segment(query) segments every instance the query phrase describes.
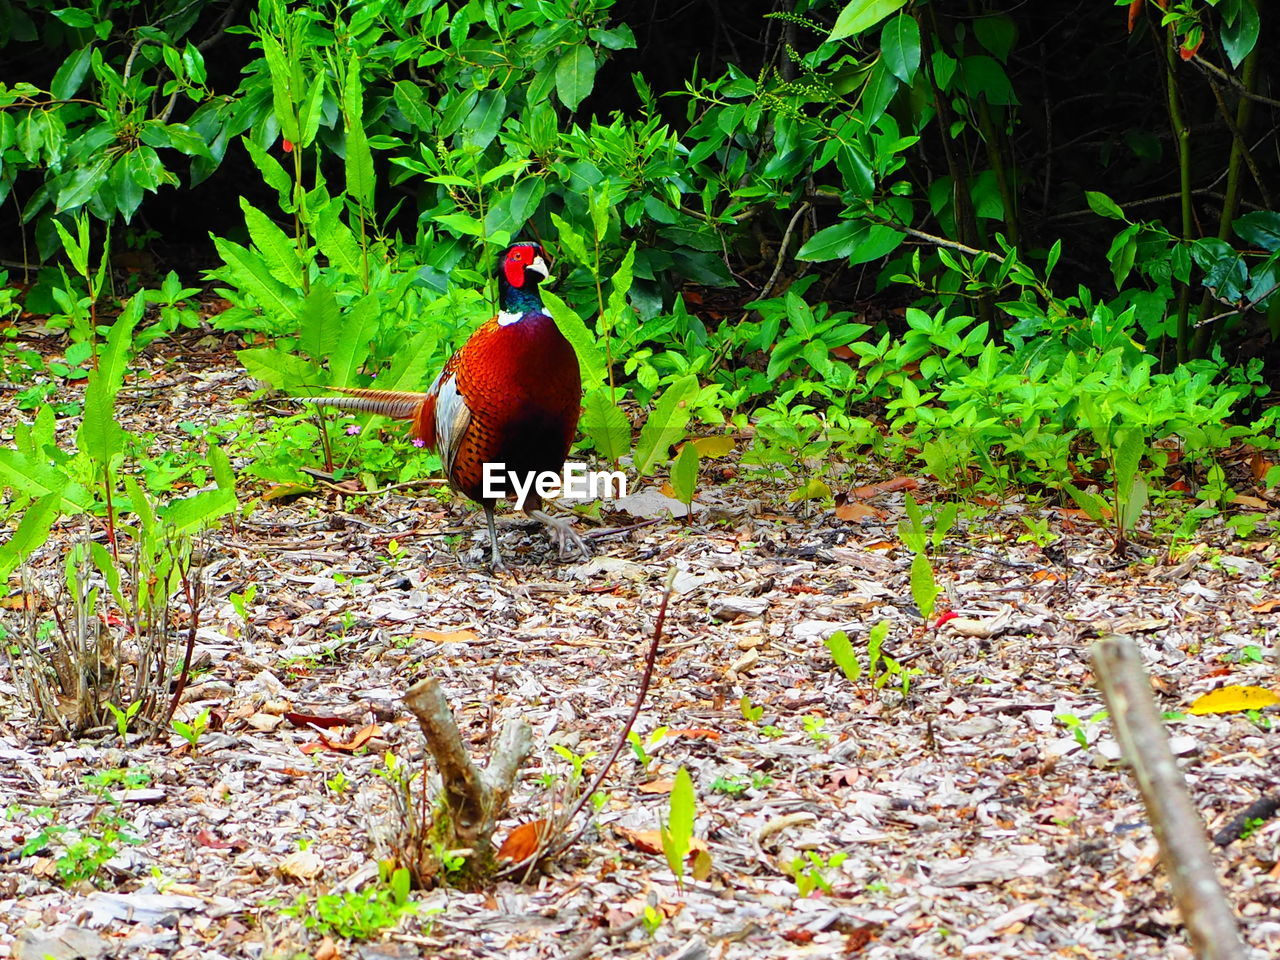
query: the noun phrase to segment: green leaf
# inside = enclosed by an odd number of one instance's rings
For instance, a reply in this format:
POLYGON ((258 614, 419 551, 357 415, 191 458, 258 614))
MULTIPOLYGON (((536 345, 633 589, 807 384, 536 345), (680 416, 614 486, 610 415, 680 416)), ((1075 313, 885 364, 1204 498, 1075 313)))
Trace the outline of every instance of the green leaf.
POLYGON ((342 333, 342 320, 336 296, 325 283, 317 281, 312 287, 305 299, 299 314, 300 328, 299 346, 317 364, 329 357, 336 347, 342 333))
POLYGON ((691 847, 696 816, 696 800, 692 780, 685 767, 681 766, 676 774, 669 799, 667 823, 662 826, 660 833, 665 857, 669 867, 677 878, 683 878, 686 857, 691 847))
POLYGON ((417 129, 423 131, 431 130, 435 125, 434 116, 422 90, 417 84, 406 81, 398 81, 393 88, 393 95, 397 106, 404 117, 417 129))
POLYGON ((867 235, 867 224, 861 220, 846 220, 822 230, 812 236, 796 254, 796 259, 804 261, 822 261, 838 259, 848 256, 867 235))
POLYGON ((960 77, 965 92, 973 99, 982 94, 992 105, 1017 105, 1018 101, 1006 72, 1001 64, 992 57, 980 54, 964 57, 960 62, 960 77))
POLYGON ((1260 20, 1258 11, 1252 0, 1240 0, 1237 4, 1238 14, 1235 19, 1224 23, 1220 33, 1223 49, 1227 54, 1233 68, 1238 68, 1241 62, 1255 49, 1260 31, 1260 20))
POLYGON ((1243 239, 1269 252, 1280 250, 1280 213, 1272 211, 1257 211, 1238 218, 1232 224, 1234 231, 1243 239))
POLYGON ((363 125, 363 90, 360 79, 359 59, 353 51, 348 67, 344 95, 346 127, 346 145, 345 170, 347 189, 365 208, 372 208, 374 201, 375 180, 372 155, 363 125))
POLYGON ((573 45, 570 49, 559 61, 556 68, 556 89, 561 102, 572 112, 590 92, 594 84, 596 65, 594 54, 588 45, 580 43, 573 45))
POLYGON ((670 474, 671 483, 677 499, 689 506, 692 502, 696 489, 700 458, 696 446, 691 442, 685 442, 673 462, 670 474))
POLYGON ((847 634, 842 630, 837 630, 823 642, 830 653, 833 660, 850 682, 855 682, 859 679, 861 672, 861 667, 847 634))
POLYGON ((52 222, 61 240, 63 248, 78 275, 85 276, 88 272, 88 259, 89 253, 87 245, 82 245, 77 239, 72 237, 69 232, 59 220, 53 218, 52 222))
POLYGON ((1137 247, 1137 236, 1140 226, 1135 224, 1128 227, 1115 237, 1108 253, 1115 285, 1119 290, 1132 269, 1136 259, 1137 247))
POLYGON ((315 365, 304 359, 276 348, 252 348, 235 352, 237 357, 249 376, 269 384, 278 389, 294 388, 307 384, 314 384, 320 381, 321 373, 315 365))
POLYGON ((57 494, 60 498, 60 509, 64 514, 76 515, 92 505, 93 498, 84 487, 70 481, 66 472, 61 469, 10 448, 0 447, 0 486, 7 487, 34 500, 50 494, 57 494))
POLYGON ((295 240, 290 237, 265 214, 255 208, 246 198, 240 197, 240 204, 245 216, 246 226, 256 249, 261 255, 264 263, 272 276, 287 287, 300 288, 302 284, 302 268, 295 240))
POLYGON ((1117 432, 1115 456, 1115 478, 1120 497, 1125 497, 1127 492, 1132 486, 1140 464, 1141 459, 1147 448, 1145 437, 1140 431, 1132 429, 1124 429, 1117 432))
POLYGON ((57 211, 73 210, 83 206, 108 180, 113 159, 111 154, 103 152, 96 157, 91 163, 74 168, 72 175, 61 184, 57 198, 57 211))
POLYGON ((581 424, 583 432, 593 443, 596 450, 601 456, 616 463, 620 458, 630 452, 631 431, 629 422, 624 412, 610 399, 608 387, 601 386, 586 394, 581 424))
POLYGON ((851 0, 841 11, 827 40, 832 41, 859 34, 892 14, 905 5, 906 0, 851 0))
POLYGON ((214 237, 215 248, 226 264, 226 268, 216 271, 217 275, 227 278, 245 292, 249 293, 273 321, 273 325, 290 327, 296 320, 301 298, 294 290, 286 287, 273 277, 261 256, 231 241, 214 237))
POLYGON ((905 14, 900 14, 885 25, 881 35, 881 53, 885 63, 891 73, 904 83, 911 83, 920 65, 921 49, 921 38, 918 24, 912 16, 905 14))
POLYGON ((350 385, 355 375, 368 358, 371 348, 371 342, 376 332, 379 317, 384 308, 382 298, 375 293, 365 295, 348 309, 342 319, 337 343, 328 357, 329 383, 338 386, 350 385))
POLYGON ((981 45, 1001 62, 1006 62, 1017 36, 1017 28, 1013 19, 1005 14, 978 18, 973 25, 975 35, 981 45))
POLYGON ((551 217, 553 224, 556 228, 560 245, 568 250, 576 262, 594 270, 595 266, 594 258, 588 255, 585 242, 578 231, 556 213, 552 213, 551 217))
POLYGON ((322 107, 324 93, 326 85, 325 74, 321 73, 312 77, 305 100, 299 113, 299 130, 300 138, 298 145, 305 148, 311 145, 315 138, 323 112, 322 107))
POLYGON ((1097 494, 1079 489, 1071 485, 1065 487, 1067 492, 1088 517, 1097 522, 1101 521, 1108 515, 1108 508, 1104 499, 1097 494))
POLYGON ((582 381, 585 387, 592 388, 601 382, 606 375, 603 353, 594 336, 579 315, 553 292, 543 289, 542 294, 545 306, 561 332, 573 347, 579 363, 582 381))
POLYGON ((1117 220, 1128 221, 1122 209, 1110 197, 1103 193, 1095 191, 1085 191, 1086 199, 1091 210, 1101 216, 1117 220))
POLYGON ((487 90, 480 93, 475 104, 463 125, 465 133, 463 139, 466 144, 479 149, 484 149, 494 140, 500 129, 505 113, 507 101, 505 96, 500 90, 487 90))
POLYGON ((861 100, 862 113, 861 122, 867 128, 872 127, 885 112, 899 86, 899 80, 890 73, 883 60, 876 62, 869 72, 861 100))
POLYGON ((359 241, 352 230, 340 219, 342 203, 330 203, 321 209, 314 223, 314 238, 321 254, 328 259, 330 265, 337 268, 350 278, 361 278, 364 271, 364 254, 359 241))
POLYGON ((274 110, 283 138, 296 144, 300 142, 297 105, 294 104, 290 95, 289 82, 290 67, 280 44, 270 33, 265 30, 259 36, 271 81, 274 110))
POLYGON ((632 242, 620 265, 611 278, 611 289, 607 304, 607 329, 615 329, 628 309, 627 296, 634 282, 634 264, 636 252, 636 243, 632 242))
POLYGON ((234 493, 220 487, 214 490, 201 492, 188 497, 172 501, 159 511, 161 518, 169 530, 176 535, 194 535, 207 528, 220 518, 234 512, 237 504, 234 493))
POLYGON ((112 166, 109 178, 109 184, 115 195, 116 207, 127 224, 131 222, 132 217, 140 205, 144 192, 144 186, 135 175, 133 168, 126 158, 120 157, 112 166))
POLYGON ((40 497, 28 507, 12 536, 7 542, 0 546, 0 586, 4 585, 13 571, 33 552, 45 543, 52 525, 59 515, 63 499, 61 489, 40 497))
POLYGON ((913 558, 910 574, 910 583, 912 596, 925 621, 933 617, 936 599, 939 593, 929 559, 925 553, 919 551, 913 558))
POLYGON ((684 438, 686 426, 692 414, 691 401, 697 396, 699 389, 697 376, 688 375, 672 383, 664 392, 650 413, 640 433, 635 449, 634 466, 639 476, 643 477, 651 474, 658 465, 666 461, 670 447, 684 438))
POLYGON ((869 225, 867 235, 861 239, 849 253, 849 265, 855 265, 878 260, 895 250, 906 238, 906 234, 888 225, 874 223, 869 225))
POLYGON ((415 335, 402 351, 398 353, 389 368, 379 373, 378 382, 379 388, 391 390, 421 390, 423 382, 428 382, 427 369, 435 356, 439 338, 435 330, 428 328, 415 335))
POLYGON ((64 61, 55 74, 50 84, 50 92, 54 100, 67 100, 77 93, 89 69, 94 48, 91 44, 75 51, 64 61))
POLYGON ((291 196, 293 186, 291 177, 278 161, 249 137, 242 137, 241 142, 262 176, 265 183, 277 191, 281 208, 287 213, 293 213, 291 196))
POLYGON ((456 213, 432 216, 433 220, 455 233, 463 235, 479 237, 484 235, 484 224, 479 220, 466 214, 456 213))

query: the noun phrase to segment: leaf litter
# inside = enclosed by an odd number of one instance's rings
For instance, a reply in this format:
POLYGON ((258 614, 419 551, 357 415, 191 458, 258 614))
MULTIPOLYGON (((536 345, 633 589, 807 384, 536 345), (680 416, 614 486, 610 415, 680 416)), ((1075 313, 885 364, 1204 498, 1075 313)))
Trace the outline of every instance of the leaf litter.
MULTIPOLYGON (((1101 632, 1127 632, 1140 642, 1196 804, 1212 832, 1277 791, 1270 701, 1256 692, 1241 712, 1192 714, 1197 698, 1228 685, 1276 690, 1278 549, 1273 539, 1236 540, 1210 521, 1190 553, 1171 561, 1151 541, 1142 560, 1119 563, 1104 532, 1076 513, 1012 501, 963 515, 931 562, 941 592, 933 621, 924 623, 910 593, 912 553, 897 539, 907 491, 923 504, 945 495, 926 478, 867 479, 852 496, 876 501, 872 510, 787 503, 788 489, 741 471, 732 486, 700 486, 690 520, 652 514, 662 495, 604 513, 610 536, 594 538, 591 561, 561 565, 524 521, 505 513, 498 527, 516 575, 490 576, 477 512, 399 490, 360 500, 339 491, 265 499, 250 516, 207 535, 206 605, 181 719, 209 708, 215 719, 192 751, 181 737, 121 745, 114 733, 51 744, 18 697, 10 664, 0 671, 0 957, 283 957, 304 949, 316 956, 553 958, 646 955, 673 957, 1190 957, 1140 800, 1118 757, 1088 663, 1088 642, 1101 632), (389 788, 378 772, 390 752, 415 770, 424 762, 423 740, 398 698, 427 673, 441 678, 470 747, 479 757, 504 718, 521 715, 535 727, 535 753, 513 796, 504 854, 517 860, 536 847, 578 756, 589 779, 629 711, 663 581, 672 565, 680 570, 653 686, 635 730, 642 750, 624 753, 606 782, 590 827, 575 844, 522 883, 504 879, 486 889, 415 892, 423 908, 367 944, 334 943, 281 912, 298 895, 354 890, 376 878, 389 830, 389 788), (150 772, 145 789, 119 792, 114 812, 136 844, 120 844, 93 884, 56 882, 57 846, 21 853, 41 815, 86 830, 105 802, 83 777, 122 767, 150 772), (673 780, 683 766, 696 784, 695 870, 678 883, 664 859, 659 831, 673 780), (888 621, 884 653, 913 674, 878 685, 867 669, 852 683, 823 643, 842 630, 866 669, 870 629, 888 621), (1046 520, 1056 539, 1048 551, 1019 540, 1023 516, 1046 520), (254 583, 258 588, 245 625, 228 598, 254 583), (465 535, 457 552, 441 531, 465 535)), ((1280 822, 1266 815, 1217 847, 1219 875, 1258 957, 1280 953, 1280 822)), ((140 406, 121 405, 126 427, 167 437, 182 419, 231 419, 252 385, 209 359, 140 406)), ((61 526, 33 567, 51 580, 73 529, 61 526)), ((1261 529, 1277 529, 1276 504, 1254 498, 1267 517, 1261 529)), ((20 616, 6 603, 0 617, 11 632, 20 616)))

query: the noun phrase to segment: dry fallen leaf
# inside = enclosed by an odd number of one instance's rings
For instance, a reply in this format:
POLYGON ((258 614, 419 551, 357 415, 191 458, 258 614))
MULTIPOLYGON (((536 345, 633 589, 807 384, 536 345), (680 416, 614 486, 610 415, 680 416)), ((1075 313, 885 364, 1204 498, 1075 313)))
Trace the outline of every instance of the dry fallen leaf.
POLYGON ((412 632, 411 637, 418 639, 423 639, 435 642, 446 643, 469 643, 479 640, 478 635, 472 630, 440 631, 423 629, 412 632))
POLYGON ((1271 508, 1268 502, 1260 498, 1249 495, 1235 494, 1230 501, 1232 505, 1254 510, 1265 511, 1271 508))
POLYGON ((319 734, 319 741, 305 744, 300 749, 305 753, 311 753, 326 749, 342 752, 353 752, 363 746, 373 737, 381 732, 378 724, 369 724, 362 728, 348 741, 340 741, 329 738, 322 733, 319 734))
POLYGON ((699 438, 692 441, 696 450, 701 457, 708 458, 715 458, 725 456, 732 452, 735 447, 735 439, 731 436, 710 436, 699 438))
POLYGON ((1200 696, 1188 707, 1187 712, 1194 715, 1212 714, 1258 710, 1280 704, 1280 696, 1268 689, 1254 686, 1228 685, 1200 696))
POLYGON ((885 516, 883 512, 867 504, 856 501, 849 501, 836 505, 835 518, 844 522, 851 522, 870 519, 883 520, 885 516))
POLYGON ((534 855, 550 835, 553 828, 553 822, 544 818, 524 823, 513 829, 500 846, 496 857, 500 860, 519 863, 534 855))
MULTIPOLYGON (((616 825, 613 829, 632 846, 644 853, 659 855, 663 853, 661 834, 658 830, 636 830, 616 825)), ((693 856, 698 851, 708 851, 707 841, 694 836, 690 841, 689 855, 693 856)))
POLYGON ((669 794, 675 782, 669 778, 665 779, 654 780, 640 785, 637 789, 641 794, 669 794))
POLYGON ((284 713, 284 719, 296 727, 317 727, 326 729, 338 726, 350 726, 352 721, 344 717, 313 715, 294 711, 284 713))
POLYGON ((865 500, 884 493, 902 490, 914 490, 919 488, 919 481, 909 477, 900 476, 889 480, 856 488, 851 492, 854 497, 865 500))
POLYGON ((281 875, 287 879, 299 880, 304 882, 313 880, 323 872, 323 862, 316 853, 309 849, 295 851, 283 859, 277 868, 281 875))
POLYGON ((712 729, 699 727, 701 728, 690 728, 670 729, 666 732, 666 736, 672 738, 680 737, 694 739, 706 739, 716 741, 721 740, 721 732, 712 729))

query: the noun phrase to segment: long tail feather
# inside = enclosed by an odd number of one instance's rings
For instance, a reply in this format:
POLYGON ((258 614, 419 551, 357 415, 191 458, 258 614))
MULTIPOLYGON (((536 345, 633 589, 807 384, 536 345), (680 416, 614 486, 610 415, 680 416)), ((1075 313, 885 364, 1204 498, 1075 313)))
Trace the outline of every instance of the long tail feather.
POLYGON ((417 392, 334 387, 328 388, 345 395, 338 397, 310 397, 294 398, 295 402, 315 404, 352 412, 371 413, 402 420, 409 420, 415 417, 428 395, 417 392))

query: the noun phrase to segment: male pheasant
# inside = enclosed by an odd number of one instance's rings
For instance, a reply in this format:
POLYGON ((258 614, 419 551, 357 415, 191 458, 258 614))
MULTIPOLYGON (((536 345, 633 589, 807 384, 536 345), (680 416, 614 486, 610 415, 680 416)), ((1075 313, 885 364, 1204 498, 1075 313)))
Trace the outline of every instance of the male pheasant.
MULTIPOLYGON (((576 354, 543 307, 538 284, 549 275, 542 248, 534 243, 516 243, 503 252, 498 271, 499 313, 478 328, 447 362, 426 393, 337 387, 344 396, 305 399, 325 406, 413 421, 413 434, 439 455, 449 486, 484 507, 495 569, 503 566, 495 528, 494 498, 484 496, 484 464, 506 464, 499 476, 505 485, 507 472, 523 478, 550 471, 560 473, 574 438, 581 407, 581 382, 576 354)), ((548 516, 536 491, 529 489, 524 512, 544 524, 562 555, 570 542, 587 557, 586 546, 568 522, 548 516)))

